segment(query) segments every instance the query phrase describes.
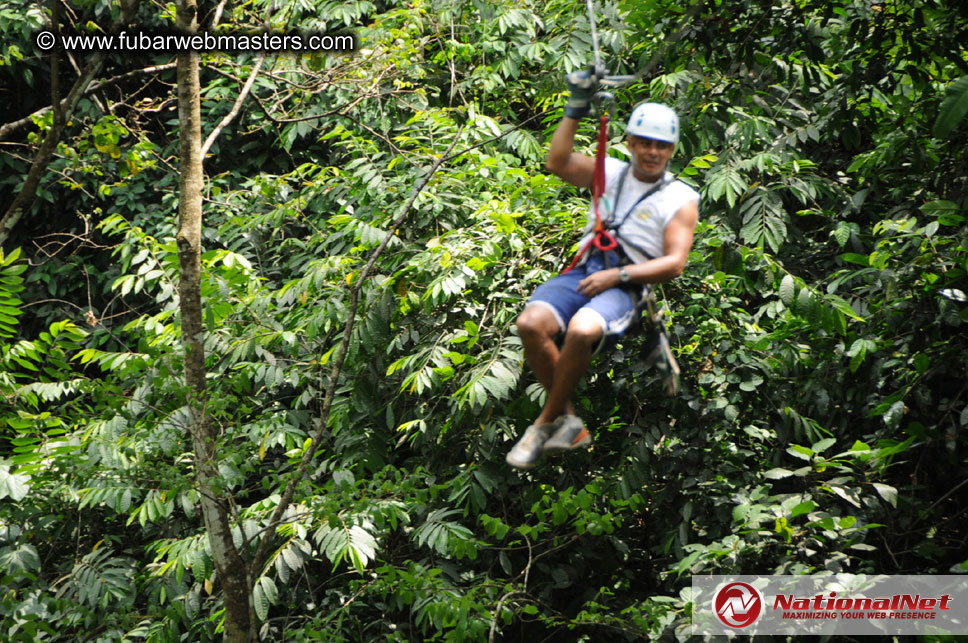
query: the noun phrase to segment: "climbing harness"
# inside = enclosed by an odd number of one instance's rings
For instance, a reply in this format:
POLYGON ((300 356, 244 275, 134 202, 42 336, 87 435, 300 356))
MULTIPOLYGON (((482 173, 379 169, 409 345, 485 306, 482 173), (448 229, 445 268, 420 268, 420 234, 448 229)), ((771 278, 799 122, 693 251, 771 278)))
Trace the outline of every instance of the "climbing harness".
MULTIPOLYGON (((565 274, 574 268, 590 250, 598 250, 602 252, 605 258, 605 269, 610 268, 609 261, 609 253, 616 250, 620 257, 619 267, 631 263, 616 237, 620 235, 620 229, 640 203, 641 203, 671 183, 664 177, 654 184, 652 188, 643 194, 628 208, 622 217, 610 217, 607 222, 602 219, 599 209, 599 201, 604 191, 604 163, 602 163, 600 186, 599 181, 599 172, 596 161, 596 171, 593 183, 593 210, 595 221, 592 231, 593 235, 579 251, 570 264, 561 274, 565 274)), ((629 169, 627 166, 620 176, 615 198, 616 204, 615 213, 629 169)))

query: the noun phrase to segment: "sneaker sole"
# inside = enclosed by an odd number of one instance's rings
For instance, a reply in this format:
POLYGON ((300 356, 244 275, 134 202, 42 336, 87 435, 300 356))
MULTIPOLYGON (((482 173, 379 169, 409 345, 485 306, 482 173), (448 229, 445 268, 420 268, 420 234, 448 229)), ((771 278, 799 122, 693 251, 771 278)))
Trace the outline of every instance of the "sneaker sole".
POLYGON ((576 438, 569 444, 554 443, 550 444, 546 442, 544 448, 544 452, 548 454, 558 453, 572 450, 589 446, 592 441, 591 435, 584 427, 576 438))
POLYGON ((513 460, 510 456, 506 456, 506 460, 507 464, 515 468, 525 470, 529 470, 534 468, 537 464, 540 459, 534 462, 530 463, 526 463, 513 460))
POLYGON ((541 425, 532 425, 526 430, 525 435, 506 456, 506 462, 511 466, 520 469, 531 469, 535 467, 541 459, 543 455, 542 447, 538 447, 529 454, 534 457, 533 461, 518 460, 514 458, 514 454, 519 444, 524 440, 526 435, 532 435, 531 440, 535 439, 535 433, 539 434, 540 440, 542 445, 550 438, 554 428, 553 424, 548 423, 541 425))

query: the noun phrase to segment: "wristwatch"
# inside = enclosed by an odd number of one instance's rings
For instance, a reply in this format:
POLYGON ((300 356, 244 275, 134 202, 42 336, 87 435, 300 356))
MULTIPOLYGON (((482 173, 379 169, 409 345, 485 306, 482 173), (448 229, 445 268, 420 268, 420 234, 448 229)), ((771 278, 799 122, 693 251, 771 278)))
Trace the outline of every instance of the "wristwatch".
POLYGON ((618 269, 619 279, 621 283, 628 283, 630 279, 630 276, 627 271, 625 267, 621 267, 618 269))

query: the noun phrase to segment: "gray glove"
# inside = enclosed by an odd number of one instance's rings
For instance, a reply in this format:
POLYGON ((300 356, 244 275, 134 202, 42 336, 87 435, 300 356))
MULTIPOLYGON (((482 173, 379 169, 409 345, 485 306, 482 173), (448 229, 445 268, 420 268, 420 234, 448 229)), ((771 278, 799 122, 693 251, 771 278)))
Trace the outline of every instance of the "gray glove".
POLYGON ((599 87, 599 79, 597 75, 590 74, 587 69, 570 73, 566 78, 566 82, 569 92, 569 97, 564 110, 565 116, 579 120, 589 114, 591 101, 599 87))

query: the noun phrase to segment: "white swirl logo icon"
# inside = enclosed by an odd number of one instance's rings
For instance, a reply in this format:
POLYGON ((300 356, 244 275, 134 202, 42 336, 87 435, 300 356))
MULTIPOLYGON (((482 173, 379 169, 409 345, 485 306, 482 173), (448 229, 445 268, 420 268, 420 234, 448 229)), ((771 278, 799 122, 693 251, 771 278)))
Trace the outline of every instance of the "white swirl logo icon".
POLYGON ((36 43, 39 48, 44 51, 49 51, 54 48, 56 41, 55 35, 49 31, 41 31, 36 38, 36 43))
POLYGON ((740 629, 750 626, 758 620, 764 611, 765 602, 760 591, 751 585, 743 582, 732 582, 718 589, 713 598, 713 608, 720 621, 728 627, 740 629))

